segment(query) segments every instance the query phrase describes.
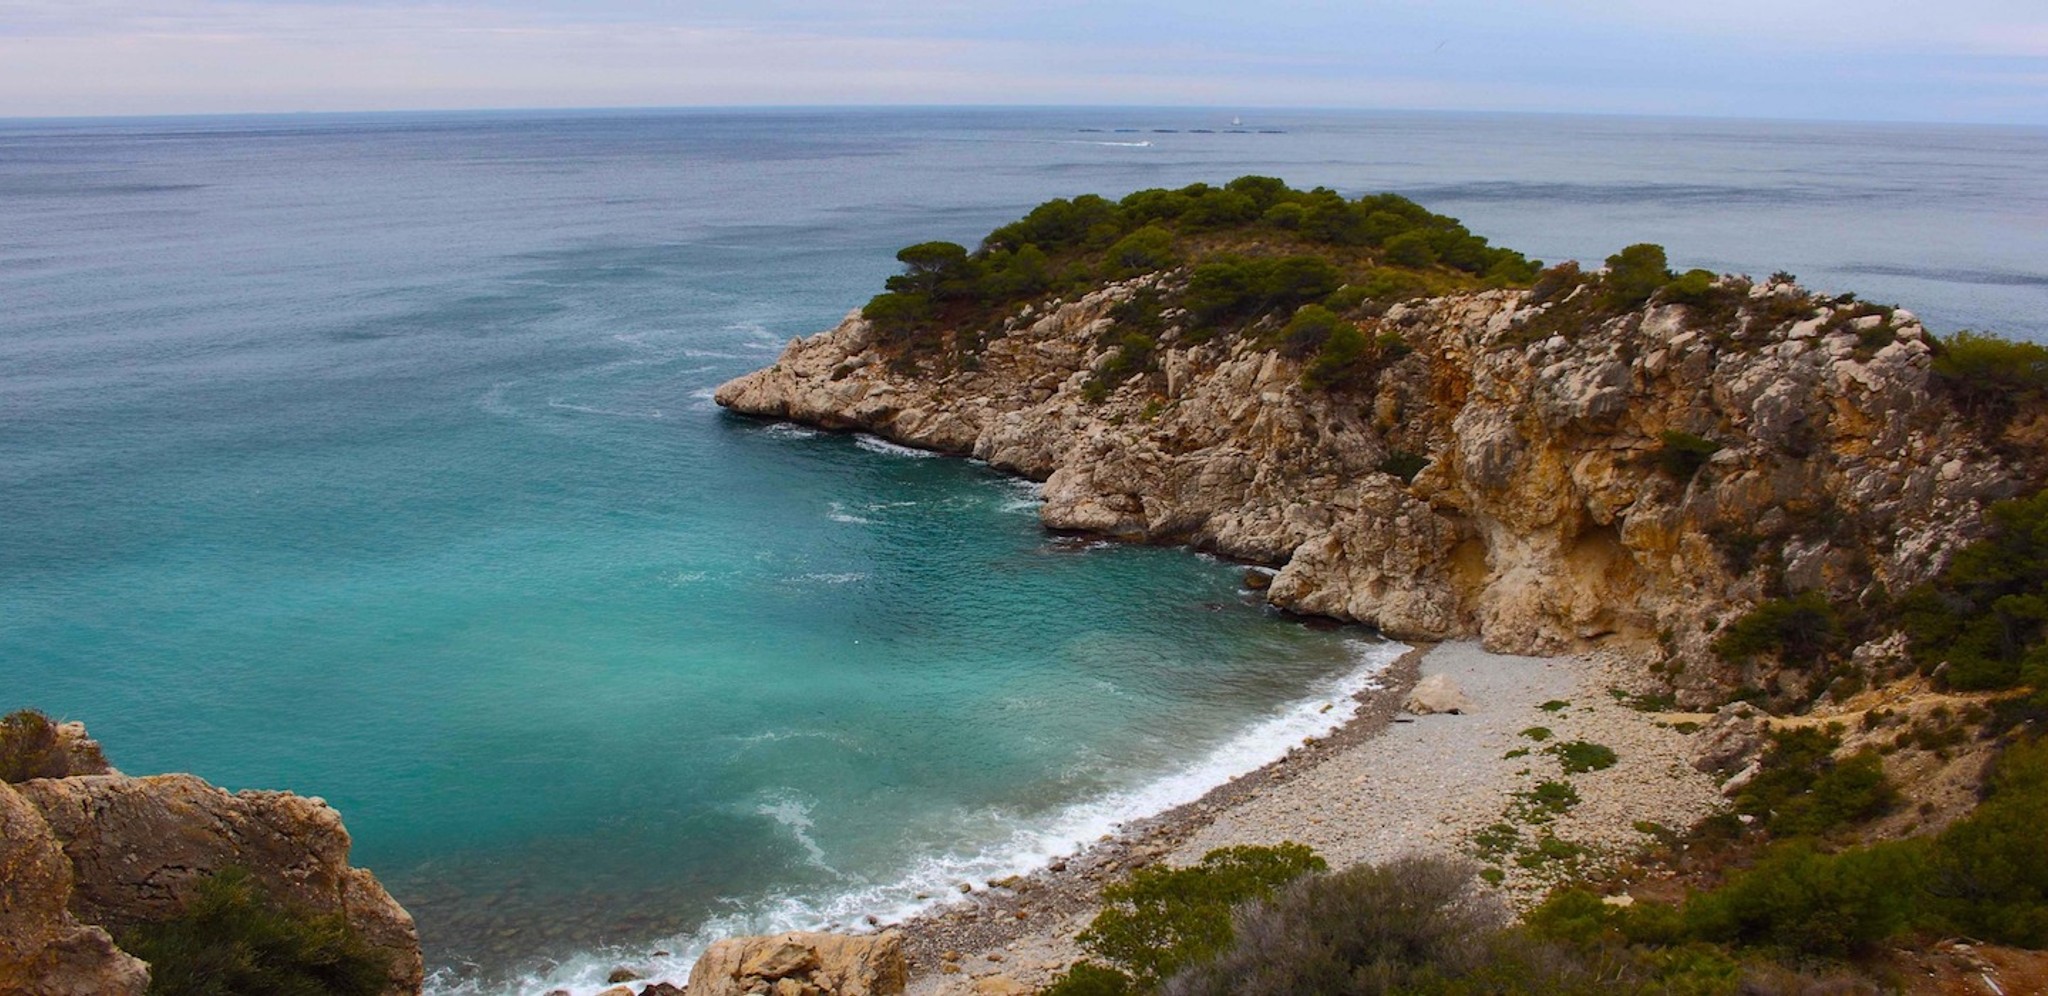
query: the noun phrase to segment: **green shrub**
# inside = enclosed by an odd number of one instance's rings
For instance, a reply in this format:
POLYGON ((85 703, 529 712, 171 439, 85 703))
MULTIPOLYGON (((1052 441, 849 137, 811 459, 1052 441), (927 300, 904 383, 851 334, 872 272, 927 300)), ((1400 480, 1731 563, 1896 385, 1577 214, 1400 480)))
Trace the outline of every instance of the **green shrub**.
POLYGON ((82 772, 74 769, 74 760, 86 772, 105 771, 105 760, 95 744, 76 757, 77 745, 68 750, 61 744, 56 722, 37 710, 19 710, 0 718, 0 782, 15 783, 41 778, 59 778, 82 772))
POLYGON ((1985 515, 1989 535, 1959 552, 1936 580, 1909 593, 1899 606, 1915 658, 1929 671, 1945 663, 1942 680, 1949 687, 1964 690, 2000 689, 2031 681, 2038 688, 2048 666, 2048 556, 2048 490, 2028 498, 1997 503, 1985 515))
POLYGON ((1231 909, 1240 904, 1269 897, 1279 887, 1305 874, 1326 869, 1326 862, 1305 846, 1290 843, 1269 847, 1236 846, 1210 852, 1199 864, 1186 868, 1148 867, 1103 890, 1103 909, 1077 938, 1083 947, 1131 976, 1139 988, 1151 988, 1181 968, 1211 958, 1232 942, 1231 909))
POLYGON ((1935 377, 1965 411, 1998 425, 2023 406, 2039 403, 2048 396, 2048 346, 2027 342, 2017 342, 1989 334, 1960 331, 1941 342, 1931 367, 1935 377))
POLYGON ((933 314, 930 300, 926 295, 900 292, 889 292, 873 297, 862 310, 863 316, 877 328, 887 332, 899 333, 911 330, 927 320, 933 314))
POLYGON ((1546 727, 1538 726, 1527 728, 1520 732, 1520 736, 1540 743, 1549 740, 1553 735, 1553 731, 1546 727))
POLYGON ((1833 755, 1841 740, 1832 730, 1808 727, 1773 731, 1758 774, 1735 796, 1735 810, 1756 818, 1758 825, 1780 835, 1826 835, 1883 814, 1897 804, 1897 792, 1884 777, 1880 756, 1867 750, 1838 761, 1833 755))
POLYGON ((2048 861, 2043 860, 2048 829, 2048 739, 2036 738, 2009 746, 1998 759, 1988 780, 1989 794, 1976 810, 1940 835, 1934 848, 1933 871, 1929 887, 1937 914, 1955 929, 1988 940, 2036 949, 2048 946, 2048 861))
POLYGON ((1084 960, 1072 965, 1041 992, 1039 996, 1136 996, 1136 985, 1129 975, 1115 969, 1084 960))
POLYGON ((1784 950, 1812 956, 1839 958, 1865 953, 1909 925, 1915 915, 1929 870, 1924 842, 1908 840, 1855 849, 1837 854, 1823 854, 1805 840, 1777 844, 1752 868, 1733 877, 1719 889, 1693 897, 1685 907, 1687 933, 1702 939, 1784 950))
POLYGON ((1767 601, 1723 629, 1714 642, 1713 649, 1723 660, 1738 661, 1773 652, 1785 663, 1808 662, 1833 648, 1842 636, 1840 622, 1833 607, 1819 591, 1806 591, 1792 597, 1767 601))
POLYGON ((1387 239, 1384 245, 1387 261, 1395 265, 1418 269, 1425 268, 1437 264, 1439 255, 1427 234, 1419 231, 1406 231, 1387 239))
POLYGON ((316 914, 271 900, 245 871, 228 868, 200 885, 194 898, 172 919, 125 929, 117 939, 122 947, 151 965, 151 996, 374 996, 385 989, 390 969, 383 956, 357 935, 339 915, 316 914))
POLYGON ((1561 743, 1548 748, 1548 752, 1558 757, 1564 773, 1573 774, 1602 770, 1611 767, 1617 762, 1617 755, 1612 749, 1600 744, 1581 740, 1561 743))
POLYGON ((1488 961, 1489 944, 1506 918, 1503 909, 1473 891, 1471 867, 1439 858, 1409 857, 1378 866, 1360 865, 1337 873, 1306 876, 1238 915, 1234 939, 1215 959, 1194 965, 1171 979, 1161 991, 1172 996, 1292 996, 1312 994, 1364 996, 1401 991, 1428 973, 1457 977, 1468 974, 1488 961))
POLYGON ((1157 225, 1147 225, 1125 236, 1108 250, 1109 262, 1120 275, 1134 275, 1165 269, 1173 265, 1176 260, 1172 232, 1157 225))
POLYGON ((1664 248, 1655 244, 1634 244, 1607 258, 1608 271, 1604 278, 1608 303, 1616 309, 1625 310, 1640 306, 1672 279, 1664 248))
POLYGON ((1690 481, 1724 445, 1719 442, 1682 431, 1666 430, 1660 434, 1660 447, 1656 455, 1658 466, 1667 475, 1680 482, 1690 481))
POLYGON ((1431 461, 1425 456, 1400 449, 1391 449, 1387 457, 1376 466, 1379 471, 1390 474, 1398 478, 1405 484, 1410 484, 1431 461))
POLYGON ((1302 306, 1280 331, 1277 339, 1280 352, 1292 358, 1301 359, 1317 354, 1340 329, 1349 328, 1355 337, 1357 330, 1354 324, 1346 321, 1329 309, 1319 305, 1302 306))

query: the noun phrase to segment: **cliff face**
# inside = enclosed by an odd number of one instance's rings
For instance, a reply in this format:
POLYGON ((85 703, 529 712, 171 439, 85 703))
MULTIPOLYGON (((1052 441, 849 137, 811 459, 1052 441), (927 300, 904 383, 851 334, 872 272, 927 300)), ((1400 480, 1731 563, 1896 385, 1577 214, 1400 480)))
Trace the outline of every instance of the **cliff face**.
POLYGON ((147 966, 118 948, 107 930, 172 917, 190 900, 200 882, 228 867, 245 868, 269 895, 321 914, 340 913, 369 943, 391 959, 388 993, 418 993, 422 979, 422 958, 413 921, 367 871, 348 866, 350 839, 337 812, 321 801, 281 792, 226 792, 190 775, 128 776, 101 767, 0 786, 0 982, 0 992, 45 996, 142 994, 149 981, 147 966))
POLYGON ((1399 304, 1365 323, 1365 333, 1403 342, 1368 377, 1331 391, 1304 388, 1302 364, 1248 336, 1198 343, 1169 312, 1149 369, 1090 401, 1087 383, 1118 342, 1111 309, 1174 276, 1156 274, 1012 318, 966 364, 910 355, 856 314, 831 331, 791 343, 773 366, 724 384, 716 400, 737 412, 873 433, 902 443, 973 457, 1045 482, 1044 524, 1151 542, 1181 542, 1281 568, 1269 598, 1287 609, 1370 623, 1399 638, 1478 636, 1499 652, 1558 653, 1596 642, 1636 644, 1671 665, 1681 699, 1703 703, 1755 682, 1801 680, 1720 663, 1708 650, 1714 627, 1772 595, 1815 589, 1862 605, 1931 577, 1960 545, 1979 536, 1982 506, 2036 485, 2039 473, 1942 397, 1932 379, 1928 334, 1908 313, 1868 314, 1859 306, 1767 307, 1804 294, 1788 283, 1721 282, 1744 306, 1709 318, 1684 305, 1645 307, 1576 324, 1544 321, 1572 299, 1538 303, 1530 291, 1493 291, 1399 304))

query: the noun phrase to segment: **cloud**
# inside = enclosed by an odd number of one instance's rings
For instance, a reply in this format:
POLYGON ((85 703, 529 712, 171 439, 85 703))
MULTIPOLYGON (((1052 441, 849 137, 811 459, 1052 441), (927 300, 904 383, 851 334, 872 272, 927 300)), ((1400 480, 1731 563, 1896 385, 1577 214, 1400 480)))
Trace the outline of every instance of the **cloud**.
POLYGON ((2048 14, 2013 0, 1954 0, 1931 12, 1922 0, 1725 0, 1717 5, 1650 0, 1621 9, 1597 0, 1540 0, 1508 10, 1477 0, 1351 2, 1272 0, 1255 8, 1220 0, 1092 2, 1077 0, 936 0, 916 5, 876 0, 698 0, 684 13, 659 0, 460 0, 436 5, 354 0, 17 0, 0 8, 0 115, 429 108, 872 103, 1135 103, 1334 106, 2042 120, 2038 103, 1972 71, 2016 79, 2048 69, 2048 14))

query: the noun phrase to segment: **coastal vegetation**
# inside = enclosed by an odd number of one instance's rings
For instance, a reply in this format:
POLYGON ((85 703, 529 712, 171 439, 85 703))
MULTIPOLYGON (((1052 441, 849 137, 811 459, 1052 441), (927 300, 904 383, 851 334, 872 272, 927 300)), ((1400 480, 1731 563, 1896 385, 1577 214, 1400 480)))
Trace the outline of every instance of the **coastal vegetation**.
POLYGON ((1173 315, 1190 343, 1248 333, 1296 358, 1312 361, 1307 381, 1320 390, 1340 387, 1404 353, 1404 343, 1361 332, 1356 324, 1405 299, 1493 287, 1527 287, 1541 267, 1514 250, 1495 247, 1457 222, 1393 193, 1348 199, 1329 189, 1297 190, 1274 178, 1246 175, 1223 185, 1141 190, 1116 201, 1090 195, 1050 201, 989 234, 974 250, 946 241, 915 244, 897 254, 904 267, 862 313, 910 355, 966 363, 1020 309, 1082 294, 1108 282, 1170 270, 1181 277, 1145 299, 1145 322, 1156 328, 1128 333, 1145 339, 1110 343, 1117 351, 1094 375, 1102 390, 1143 371, 1166 315, 1173 315))
POLYGON ((171 919, 130 927, 117 934, 122 948, 151 964, 150 996, 374 996, 385 991, 390 971, 382 956, 338 914, 320 914, 269 898, 248 871, 230 867, 207 879, 181 911, 171 919))
POLYGON ((0 782, 15 783, 40 778, 58 778, 87 771, 106 771, 106 762, 97 744, 89 740, 65 743, 55 722, 39 711, 25 708, 0 717, 0 782))

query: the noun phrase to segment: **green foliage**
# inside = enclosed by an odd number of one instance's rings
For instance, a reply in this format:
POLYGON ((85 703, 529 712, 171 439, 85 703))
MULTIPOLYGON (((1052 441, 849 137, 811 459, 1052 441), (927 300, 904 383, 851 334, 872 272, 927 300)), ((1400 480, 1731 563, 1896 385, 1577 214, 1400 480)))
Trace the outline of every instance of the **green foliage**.
POLYGON ((1829 834, 1883 814, 1897 805, 1897 791, 1885 778, 1880 756, 1867 750, 1838 761, 1833 754, 1841 742, 1832 730, 1807 727, 1773 731, 1759 773, 1735 796, 1735 811, 1755 817, 1758 825, 1782 836, 1829 834))
POLYGON ((1520 736, 1540 743, 1549 740, 1553 735, 1553 731, 1546 727, 1538 726, 1527 728, 1520 732, 1520 736))
POLYGON ((1134 275, 1170 268, 1176 261, 1172 232, 1153 223, 1136 230, 1115 243, 1108 251, 1109 261, 1119 275, 1134 275))
POLYGON ((1964 410, 1993 423, 2001 423, 2024 406, 2035 405, 2048 398, 2048 346, 2004 339, 1990 334, 1961 331, 1940 342, 1931 369, 1938 383, 1944 386, 1964 410))
MULTIPOLYGON (((0 782, 16 783, 39 778, 58 778, 72 774, 69 753, 60 745, 57 725, 43 713, 33 710, 19 710, 0 718, 0 782)), ((82 759, 93 763, 95 770, 105 762, 94 747, 92 757, 82 759)))
POLYGON ((1382 354, 1357 326, 1347 322, 1341 322, 1331 330, 1320 346, 1315 356, 1303 370, 1302 385, 1312 391, 1325 391, 1356 384, 1377 366, 1382 354))
POLYGON ((1234 939, 1214 960, 1194 965, 1167 983, 1162 992, 1178 996, 1371 996, 1402 991, 1425 977, 1466 975, 1484 964, 1503 918, 1501 909, 1472 895, 1470 867, 1438 858, 1408 857, 1377 866, 1361 865, 1337 873, 1305 876, 1239 916, 1234 939))
POLYGON ((2048 568, 2048 490, 2028 498, 1997 503, 1987 511, 1988 536, 1959 552, 1939 577, 1907 594, 1899 606, 1914 656, 1927 671, 1946 663, 1941 679, 1948 687, 1965 690, 2001 689, 2026 684, 2041 689, 2048 685, 2048 568))
POLYGON ((1612 749, 1600 744, 1581 740, 1575 740, 1554 745, 1546 750, 1558 758, 1564 772, 1568 774, 1575 774, 1607 769, 1617 763, 1617 755, 1612 749))
POLYGON ((245 871, 229 868, 203 883, 192 900, 172 919, 125 929, 117 939, 122 947, 151 965, 151 996, 373 996, 384 991, 389 969, 382 955, 357 935, 340 915, 316 914, 272 901, 245 871))
POLYGON ((1565 700, 1556 700, 1552 699, 1543 703, 1538 707, 1543 711, 1553 713, 1560 712, 1569 707, 1570 703, 1565 700))
POLYGON ((871 299, 863 309, 862 316, 882 331, 897 333, 912 330, 929 318, 933 310, 931 302, 926 295, 902 292, 887 292, 871 299))
POLYGON ((2048 824, 2048 739, 2036 738, 2009 746, 1999 758, 1988 779, 1989 795, 1971 815, 1951 827, 1936 840, 1930 886, 1932 909, 1939 919, 1972 936, 2035 949, 2048 946, 2048 861, 2043 860, 2048 824))
POLYGON ((1157 344, 1155 339, 1140 332, 1133 331, 1122 333, 1117 347, 1093 372, 1084 387, 1084 396, 1091 401, 1099 401, 1106 397, 1109 390, 1136 375, 1150 371, 1157 344))
POLYGON ((1434 265, 1439 259, 1438 252, 1427 234, 1419 231, 1407 231, 1389 238, 1385 243, 1386 259, 1395 265, 1415 268, 1424 268, 1434 265))
POLYGON ((1644 243, 1632 245, 1607 258, 1608 271, 1604 280, 1608 302, 1616 310, 1625 310, 1639 306, 1672 280, 1664 248, 1659 245, 1644 243))
POLYGON ((1693 897, 1684 910, 1688 934, 1706 940, 1782 949, 1802 954, 1838 958, 1867 952, 1911 923, 1927 875, 1928 861, 1922 841, 1901 841, 1825 855, 1805 840, 1775 845, 1754 868, 1737 875, 1716 891, 1693 897))
POLYGON ((1660 447, 1656 455, 1658 466, 1666 474, 1680 482, 1690 481, 1724 445, 1719 442, 1682 431, 1668 430, 1660 434, 1660 447))
POLYGON ((1129 975, 1116 969, 1083 960, 1070 967, 1041 992, 1039 996, 1136 996, 1138 991, 1135 982, 1129 975))
POLYGON ((1283 355, 1299 359, 1317 354, 1341 331, 1347 331, 1363 345, 1363 340, 1355 325, 1344 320, 1328 308, 1313 304, 1302 306, 1280 331, 1277 338, 1278 348, 1283 355))
POLYGON ((1077 939, 1085 948, 1131 976, 1140 988, 1150 988, 1183 967, 1213 957, 1232 941, 1231 911, 1236 905, 1270 896, 1275 889, 1307 873, 1325 870, 1326 862, 1305 846, 1290 843, 1269 847, 1238 846, 1211 851, 1199 864, 1186 868, 1148 867, 1103 890, 1103 909, 1077 939))
POLYGON ((899 293, 920 294, 929 298, 937 296, 950 285, 965 278, 969 265, 968 251, 962 246, 950 242, 934 241, 909 246, 899 251, 895 258, 905 266, 904 274, 890 278, 887 284, 889 290, 899 293))
POLYGON ((1332 262, 1318 256, 1292 256, 1276 258, 1222 257, 1195 267, 1184 302, 1196 323, 1217 324, 1279 311, 1288 311, 1329 295, 1343 283, 1342 274, 1332 262))
POLYGON ((1386 457, 1376 466, 1379 471, 1393 475, 1407 484, 1411 483, 1430 462, 1426 456, 1399 449, 1392 449, 1386 457))
POLYGON ((1819 591, 1807 591, 1789 598, 1775 599, 1764 603, 1723 629, 1714 642, 1713 649, 1723 660, 1738 661, 1766 653, 1776 653, 1784 662, 1808 662, 1834 647, 1842 635, 1841 625, 1834 609, 1819 591))
POLYGON ((1566 782, 1545 780, 1530 790, 1516 794, 1516 805, 1524 818, 1539 822, 1567 812, 1581 801, 1576 789, 1566 782))

